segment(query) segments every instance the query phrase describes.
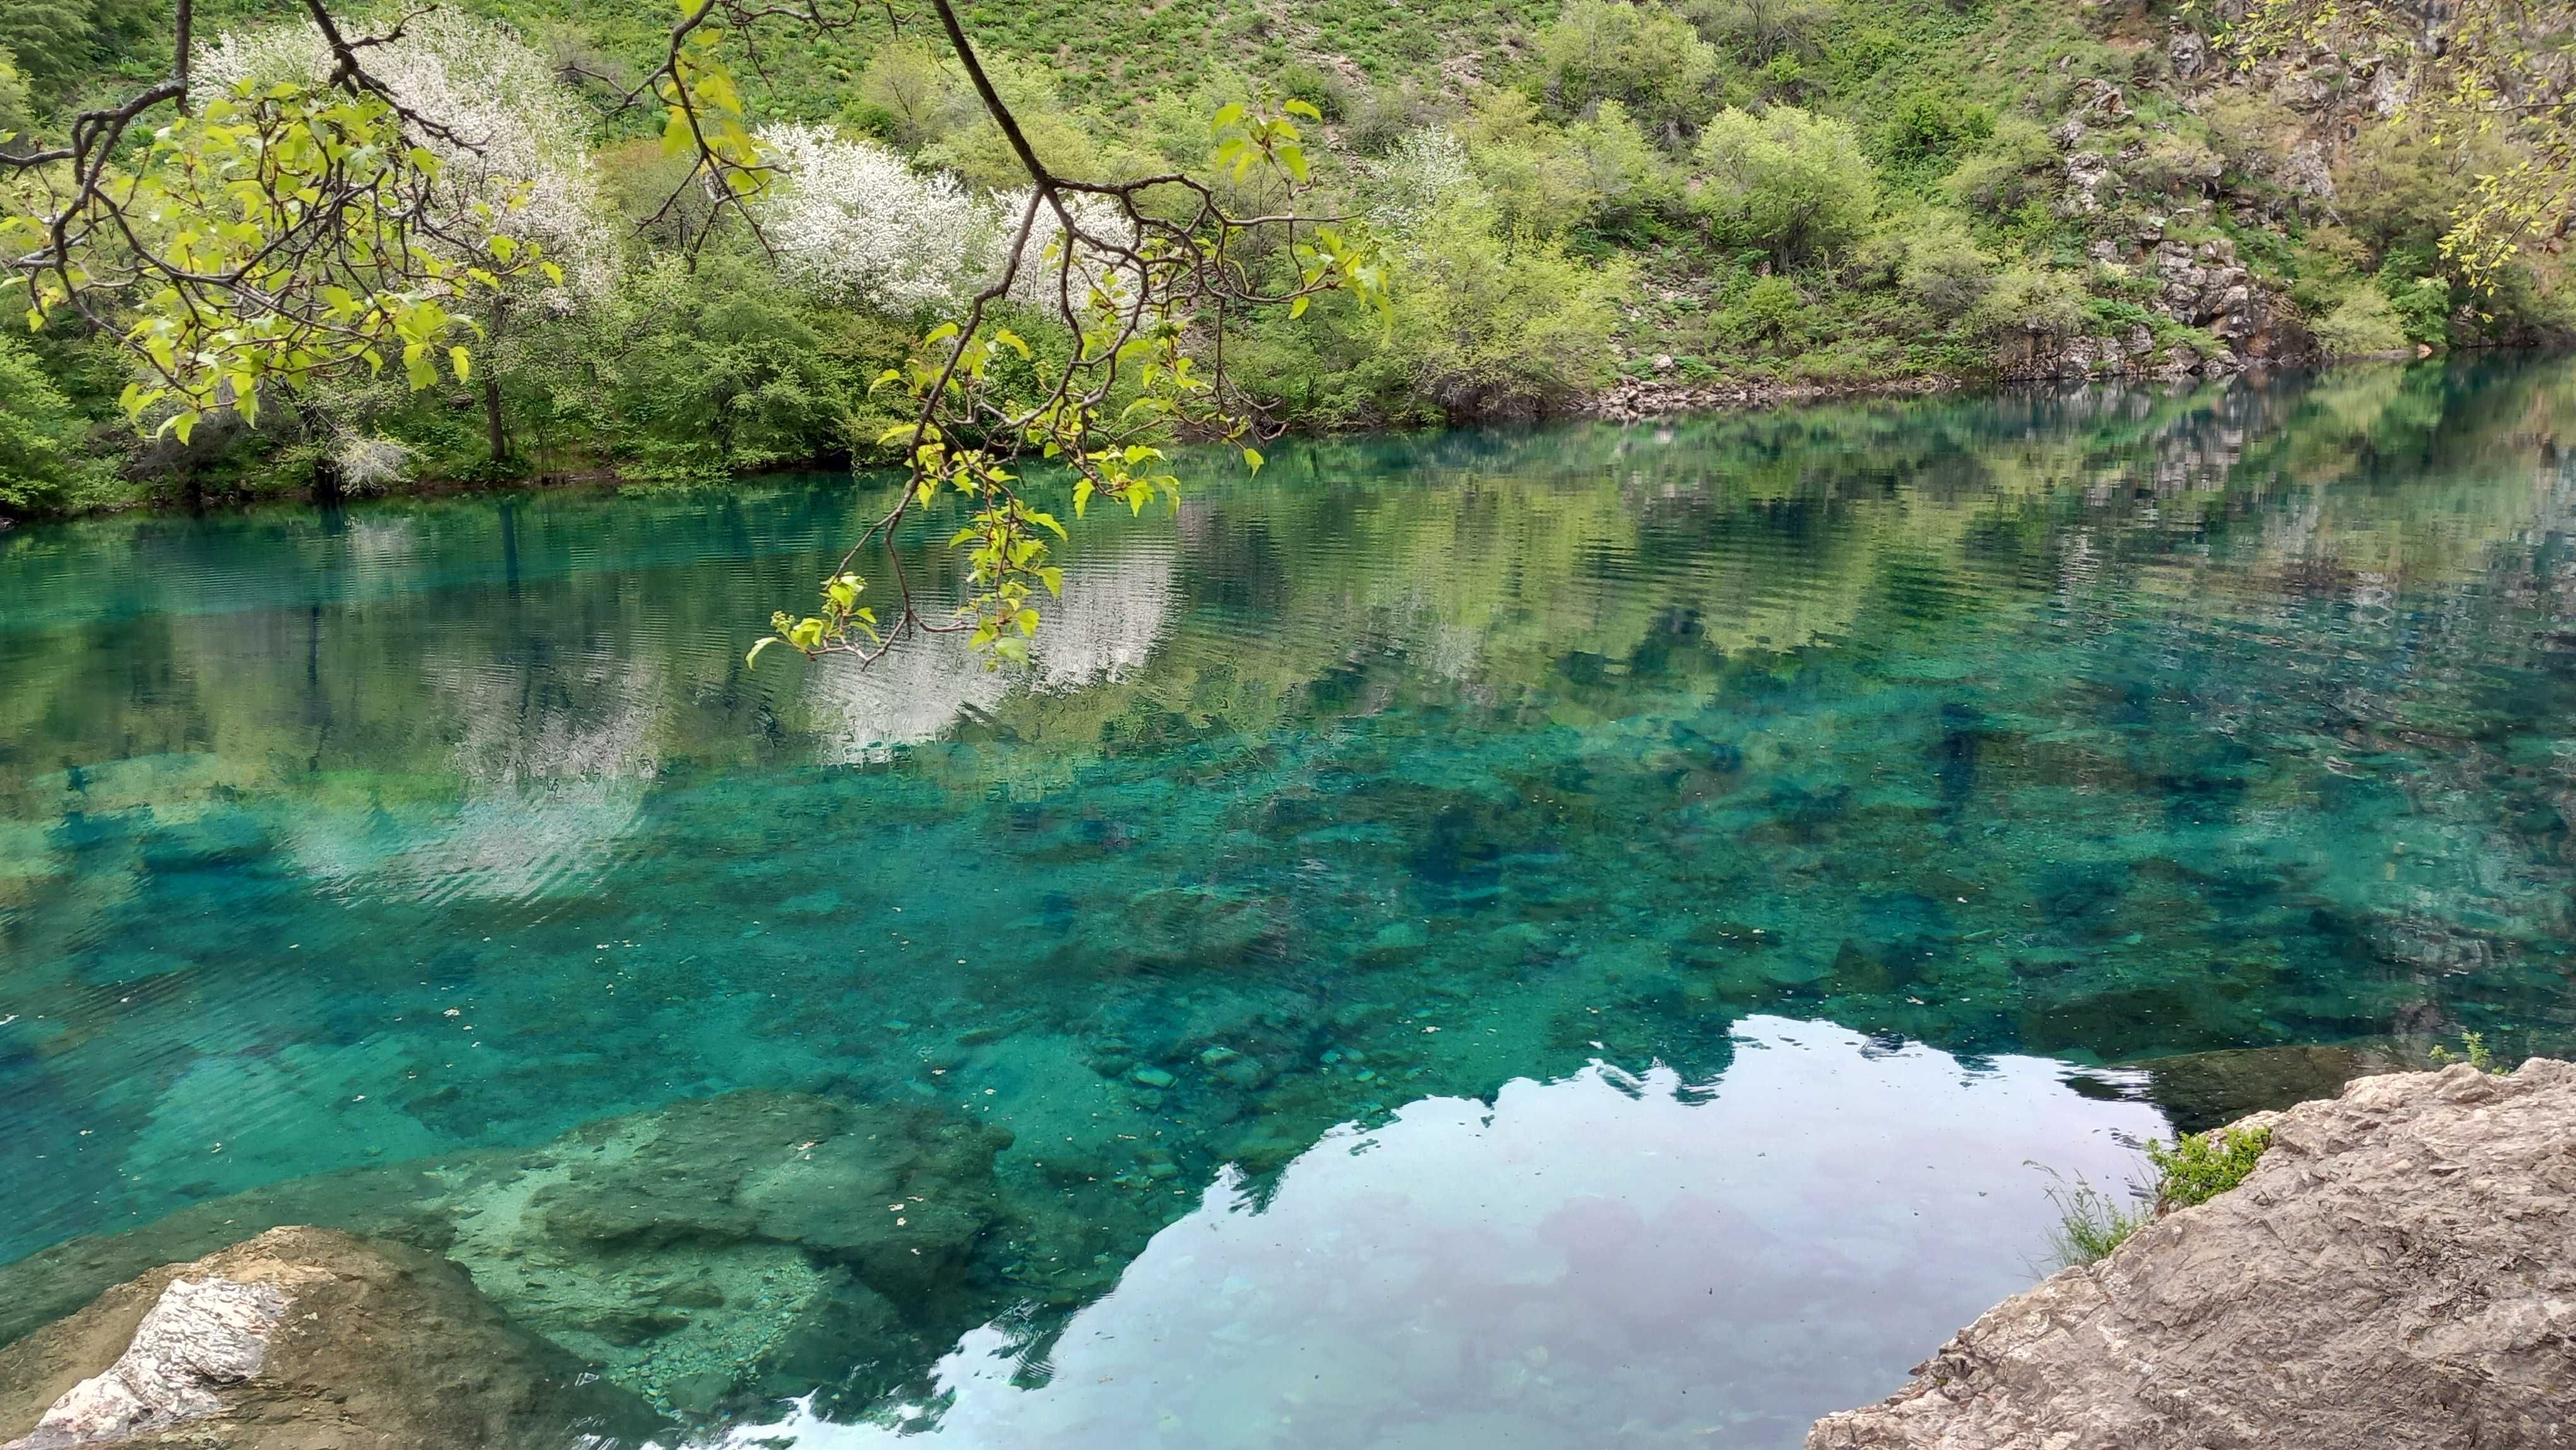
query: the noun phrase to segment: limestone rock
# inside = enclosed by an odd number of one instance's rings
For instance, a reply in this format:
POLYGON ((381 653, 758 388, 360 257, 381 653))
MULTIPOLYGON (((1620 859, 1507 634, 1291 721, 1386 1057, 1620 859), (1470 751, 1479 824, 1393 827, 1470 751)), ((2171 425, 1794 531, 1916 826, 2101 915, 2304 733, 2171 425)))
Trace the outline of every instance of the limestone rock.
POLYGON ((2208 45, 2206 39, 2195 31, 2180 29, 2170 35, 2167 49, 2169 58, 2177 77, 2188 82, 2198 78, 2209 69, 2208 45))
POLYGON ((2359 1078, 2334 1099, 2300 1104, 2273 1121, 2272 1145, 2240 1188, 2147 1226, 2102 1264, 2064 1271, 1993 1309, 1939 1350, 1891 1400, 1818 1421, 1807 1450, 2326 1450, 2576 1446, 2576 1064, 2534 1059, 2508 1078, 2467 1068, 2359 1078))
POLYGON ((137 1326, 125 1351, 105 1372, 79 1382, 48 1409, 31 1432, 6 1450, 61 1450, 116 1441, 136 1433, 210 1415, 220 1408, 217 1390, 249 1380, 263 1366, 268 1340, 285 1314, 289 1296, 274 1283, 249 1284, 223 1278, 174 1279, 137 1326))
POLYGON ((87 1307, 0 1349, 0 1432, 11 1450, 189 1446, 197 1450, 446 1450, 459 1446, 530 1450, 592 1436, 599 1447, 635 1443, 657 1426, 640 1402, 593 1382, 570 1355, 509 1327, 453 1266, 413 1249, 318 1228, 284 1226, 191 1263, 160 1268, 110 1289, 87 1307))

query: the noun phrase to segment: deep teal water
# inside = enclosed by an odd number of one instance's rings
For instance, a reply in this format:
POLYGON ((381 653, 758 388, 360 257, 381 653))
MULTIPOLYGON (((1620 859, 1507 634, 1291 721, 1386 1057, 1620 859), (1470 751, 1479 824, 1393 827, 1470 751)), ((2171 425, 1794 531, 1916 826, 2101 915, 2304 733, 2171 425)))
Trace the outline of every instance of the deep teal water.
POLYGON ((547 1140, 589 1121, 753 1086, 1007 1125, 994 1227, 865 1374, 639 1389, 805 1445, 873 1443, 891 1424, 969 1445, 1792 1445, 1813 1414, 1887 1392, 1947 1330, 2034 1276, 2049 1215, 2029 1159, 2113 1179, 2160 1117, 2155 1079, 2095 1069, 2175 1055, 2323 1045, 2410 1055, 2477 1030, 2507 1055, 2569 1049, 2576 701, 2576 373, 2547 363, 2358 371, 2254 386, 1872 404, 1633 428, 1588 426, 1283 446, 1257 480, 1209 476, 1175 516, 1100 519, 1076 534, 1067 595, 1023 674, 924 647, 868 673, 741 655, 768 610, 800 601, 870 499, 829 478, 703 493, 467 498, 217 517, 109 520, 0 535, 0 1238, 0 1261, 344 1170, 547 1140))

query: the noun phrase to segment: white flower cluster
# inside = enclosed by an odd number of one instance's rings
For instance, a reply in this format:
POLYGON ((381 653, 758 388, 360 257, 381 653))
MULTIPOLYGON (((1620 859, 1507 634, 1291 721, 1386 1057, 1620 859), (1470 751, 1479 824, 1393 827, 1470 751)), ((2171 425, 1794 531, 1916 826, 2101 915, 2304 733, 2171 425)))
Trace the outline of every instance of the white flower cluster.
MULTIPOLYGON (((559 82, 543 56, 498 24, 443 8, 411 17, 400 39, 364 52, 366 67, 402 105, 453 135, 418 138, 443 164, 438 188, 442 226, 470 234, 496 233, 535 243, 565 272, 565 286, 540 292, 540 302, 560 310, 613 284, 618 263, 618 237, 590 160, 589 115, 559 82), (494 221, 479 221, 477 204, 493 207, 494 221)), ((318 32, 295 24, 244 35, 228 33, 197 51, 191 66, 199 86, 226 90, 241 81, 322 84, 332 71, 331 58, 318 32)))
MULTIPOLYGON (((822 295, 900 311, 955 303, 999 278, 1008 264, 1008 248, 1029 205, 1029 191, 973 196, 950 174, 917 171, 896 151, 872 140, 844 138, 821 126, 784 126, 762 130, 758 144, 776 173, 757 203, 764 229, 788 278, 822 295)), ((1011 299, 1053 314, 1058 306, 1064 228, 1042 208, 1010 288, 1011 299)), ((1133 230, 1114 203, 1092 195, 1067 198, 1083 232, 1098 239, 1133 242, 1133 230)), ((1118 299, 1128 290, 1096 247, 1076 248, 1071 289, 1077 308, 1095 287, 1118 299)))
POLYGON ((1363 168, 1373 204, 1372 222, 1380 228, 1399 237, 1413 233, 1451 193, 1476 181, 1465 146, 1446 129, 1426 126, 1405 136, 1380 160, 1363 168))
POLYGON ((344 485, 360 489, 386 485, 400 480, 408 474, 415 452, 409 446, 390 438, 354 432, 340 434, 331 446, 330 455, 344 485))
MULTIPOLYGON (((1118 267, 1117 259, 1091 244, 1076 245, 1069 276, 1062 262, 1067 230, 1049 208, 1041 207, 1009 294, 1013 300, 1056 317, 1067 295, 1079 314, 1095 292, 1106 297, 1113 308, 1125 309, 1136 288, 1132 271, 1118 267)), ((1135 226, 1112 200, 1095 195, 1077 194, 1066 197, 1067 207, 1085 238, 1131 248, 1139 241, 1135 226)), ((1030 191, 1023 190, 994 198, 998 211, 997 242, 985 271, 988 280, 999 276, 1008 260, 1003 250, 1029 205, 1030 191)))
POLYGON ((758 145, 775 172, 759 203, 760 220, 788 278, 821 294, 863 301, 896 311, 949 301, 980 282, 1002 221, 994 204, 972 199, 952 176, 917 172, 893 149, 872 141, 841 138, 825 127, 784 126, 762 130, 758 145))

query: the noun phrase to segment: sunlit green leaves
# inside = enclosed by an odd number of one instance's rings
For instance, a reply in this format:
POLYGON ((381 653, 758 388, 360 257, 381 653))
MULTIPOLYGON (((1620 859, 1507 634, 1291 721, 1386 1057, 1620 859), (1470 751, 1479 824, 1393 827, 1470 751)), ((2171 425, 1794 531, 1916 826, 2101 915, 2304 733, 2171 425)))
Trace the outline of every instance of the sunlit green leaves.
MULTIPOLYGON (((1037 591, 1059 596, 1065 581, 1048 548, 1068 535, 1059 518, 1033 503, 1014 461, 1032 452, 1047 464, 1046 483, 1064 480, 1077 520, 1102 496, 1140 513, 1157 499, 1177 507, 1182 486, 1155 440, 1179 434, 1244 443, 1257 426, 1195 350, 1226 330, 1225 307, 1282 308, 1301 316, 1320 292, 1347 291, 1384 313, 1383 265, 1373 244, 1355 228, 1237 222, 1209 203, 1187 224, 1150 221, 1130 195, 1112 222, 1076 220, 1077 206, 1058 205, 1056 234, 1041 259, 1063 283, 1041 308, 1064 333, 1044 353, 976 303, 965 318, 928 329, 905 364, 881 371, 874 386, 908 394, 913 421, 882 430, 877 443, 900 451, 912 477, 903 505, 878 526, 889 534, 909 511, 956 498, 968 511, 946 542, 964 556, 968 589, 956 621, 988 663, 1023 658, 1041 623, 1037 591), (1253 229, 1275 226, 1295 272, 1268 293, 1228 253, 1253 229)), ((1313 105, 1292 101, 1273 109, 1228 103, 1209 121, 1213 157, 1237 182, 1265 172, 1292 197, 1311 179, 1298 118, 1321 120, 1313 105)), ((863 645, 834 624, 845 604, 827 582, 823 614, 774 620, 777 636, 807 654, 851 649, 873 659, 887 641, 871 628, 863 645)), ((1246 444, 1241 456, 1256 473, 1265 460, 1246 444)), ((907 598, 895 632, 916 618, 907 598)))
MULTIPOLYGON (((118 172, 68 220, 90 240, 83 256, 11 281, 29 290, 29 320, 37 325, 110 279, 124 279, 126 342, 149 376, 124 390, 119 403, 136 427, 188 438, 204 417, 228 410, 256 424, 268 392, 362 369, 372 373, 398 348, 410 386, 427 389, 445 371, 461 384, 473 368, 465 340, 477 331, 456 309, 524 274, 560 276, 535 242, 490 232, 479 245, 429 225, 443 162, 408 136, 406 119, 381 96, 338 88, 244 82, 156 129, 130 169, 118 172)), ((15 209, 0 217, 0 239, 32 247, 45 241, 43 218, 15 209)))

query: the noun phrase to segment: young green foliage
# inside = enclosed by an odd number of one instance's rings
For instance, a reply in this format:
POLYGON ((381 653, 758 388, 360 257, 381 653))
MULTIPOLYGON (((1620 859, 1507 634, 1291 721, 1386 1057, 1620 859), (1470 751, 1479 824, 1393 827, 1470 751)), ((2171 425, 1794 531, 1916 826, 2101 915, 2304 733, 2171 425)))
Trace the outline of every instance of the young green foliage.
POLYGON ((2269 1126, 2244 1131, 2225 1129, 2180 1136, 2175 1143, 2150 1142, 2145 1150, 2158 1175, 2158 1205, 2167 1210, 2199 1205, 2243 1182, 2272 1141, 2269 1126))
MULTIPOLYGON (((1229 312, 1274 311, 1300 317, 1315 296, 1340 290, 1383 308, 1383 267, 1363 233, 1285 211, 1247 219, 1231 214, 1207 185, 1176 174, 1116 185, 1058 177, 1026 146, 950 16, 952 46, 1019 152, 1033 182, 1005 254, 1003 275, 971 300, 962 319, 932 329, 909 364, 885 371, 878 384, 909 395, 913 419, 884 431, 878 444, 901 446, 910 481, 891 511, 866 530, 826 583, 826 608, 812 615, 774 619, 775 636, 809 656, 844 652, 872 662, 909 632, 959 630, 989 662, 1023 659, 1040 625, 1039 593, 1060 594, 1063 571, 1051 562, 1050 542, 1067 536, 1060 519, 1028 498, 1020 461, 1033 456, 1052 481, 1062 481, 1077 519, 1101 496, 1139 512, 1156 498, 1177 505, 1180 483, 1151 439, 1178 433, 1239 443, 1247 468, 1259 469, 1264 422, 1222 370, 1229 312), (831 592, 859 582, 850 565, 871 541, 890 541, 909 513, 953 495, 968 513, 947 544, 966 551, 968 596, 946 622, 924 619, 898 569, 896 611, 885 625, 832 602, 831 592), (1071 335, 1068 355, 1042 358, 996 311, 1016 295, 1071 335), (1287 262, 1282 277, 1244 259, 1265 250, 1287 262)), ((1265 175, 1290 205, 1312 178, 1299 119, 1319 120, 1315 107, 1296 99, 1274 106, 1221 105, 1208 124, 1210 156, 1236 184, 1265 175)))

